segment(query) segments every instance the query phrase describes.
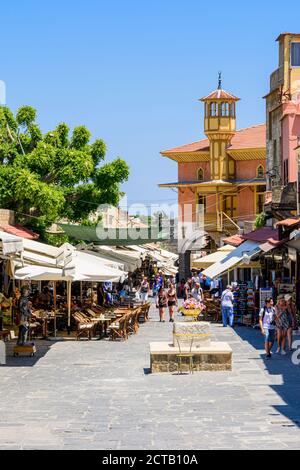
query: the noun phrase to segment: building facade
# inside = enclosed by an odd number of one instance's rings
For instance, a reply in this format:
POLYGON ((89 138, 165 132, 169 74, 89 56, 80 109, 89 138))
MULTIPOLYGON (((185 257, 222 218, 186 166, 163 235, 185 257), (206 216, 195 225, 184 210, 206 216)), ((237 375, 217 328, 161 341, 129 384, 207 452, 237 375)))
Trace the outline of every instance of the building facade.
POLYGON ((208 138, 194 143, 167 150, 161 152, 162 156, 178 163, 178 182, 161 184, 160 187, 178 189, 179 216, 180 231, 184 230, 185 224, 192 222, 196 228, 201 223, 205 232, 218 246, 222 245, 223 238, 243 230, 245 223, 254 221, 257 215, 263 212, 264 208, 266 185, 266 125, 259 125, 240 130, 236 130, 237 105, 239 98, 223 90, 220 82, 218 89, 200 100, 205 106, 204 132, 208 138))
POLYGON ((267 147, 267 191, 266 195, 267 211, 271 212, 275 219, 285 218, 289 212, 295 214, 297 210, 297 187, 298 173, 297 148, 299 144, 300 130, 300 34, 288 33, 282 33, 277 39, 279 46, 279 66, 270 76, 270 90, 266 97, 267 147))

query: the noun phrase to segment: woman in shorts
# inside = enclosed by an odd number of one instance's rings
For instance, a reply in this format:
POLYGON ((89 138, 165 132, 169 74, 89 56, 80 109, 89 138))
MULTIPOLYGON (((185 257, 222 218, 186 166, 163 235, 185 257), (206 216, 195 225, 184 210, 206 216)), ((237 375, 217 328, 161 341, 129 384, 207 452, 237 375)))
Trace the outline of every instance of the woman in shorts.
POLYGON ((160 323, 161 322, 165 322, 164 318, 165 316, 165 309, 167 308, 168 304, 168 296, 164 288, 162 287, 160 287, 160 288, 157 295, 156 301, 156 305, 159 310, 160 323))
POLYGON ((286 349, 285 351, 287 334, 290 327, 291 326, 290 317, 285 299, 283 295, 278 296, 278 302, 275 308, 276 316, 277 335, 278 345, 277 354, 286 355, 286 349))
POLYGON ((172 323, 174 322, 174 318, 175 308, 177 304, 178 306, 178 300, 176 291, 176 287, 172 284, 170 284, 167 291, 168 300, 168 304, 170 319, 169 321, 172 323))

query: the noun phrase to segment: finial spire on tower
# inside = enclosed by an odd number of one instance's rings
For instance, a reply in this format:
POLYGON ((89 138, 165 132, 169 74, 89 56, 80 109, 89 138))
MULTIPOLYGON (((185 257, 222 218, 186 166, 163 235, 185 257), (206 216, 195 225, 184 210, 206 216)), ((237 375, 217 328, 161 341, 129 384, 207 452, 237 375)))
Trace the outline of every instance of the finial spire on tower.
POLYGON ((222 74, 221 70, 218 74, 218 89, 221 90, 222 88, 222 74))

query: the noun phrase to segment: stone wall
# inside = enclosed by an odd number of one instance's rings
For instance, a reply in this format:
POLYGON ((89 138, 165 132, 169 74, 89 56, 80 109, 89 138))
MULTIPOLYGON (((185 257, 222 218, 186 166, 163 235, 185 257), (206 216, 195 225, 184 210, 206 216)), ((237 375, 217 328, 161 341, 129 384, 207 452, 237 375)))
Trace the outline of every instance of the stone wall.
POLYGON ((15 223, 15 216, 14 211, 4 209, 0 209, 0 226, 9 225, 14 225, 15 223))
MULTIPOLYGON (((193 372, 212 371, 232 371, 232 353, 215 354, 195 353, 193 355, 193 372)), ((173 373, 178 372, 178 364, 176 355, 172 354, 153 354, 151 357, 151 373, 173 373)), ((189 372, 190 368, 190 358, 186 357, 182 359, 182 372, 189 372)))

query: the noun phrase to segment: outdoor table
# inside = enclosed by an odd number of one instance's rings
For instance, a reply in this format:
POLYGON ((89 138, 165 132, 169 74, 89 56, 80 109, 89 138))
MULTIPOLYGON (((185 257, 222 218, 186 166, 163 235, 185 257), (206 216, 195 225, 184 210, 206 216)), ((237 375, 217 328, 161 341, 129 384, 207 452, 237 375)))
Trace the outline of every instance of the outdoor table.
POLYGON ((107 329, 110 324, 118 317, 114 316, 107 316, 105 317, 99 317, 98 320, 100 324, 100 332, 99 339, 101 339, 105 337, 107 337, 107 329))
POLYGON ((56 321, 58 317, 62 318, 64 314, 58 314, 55 312, 45 312, 44 314, 40 315, 37 316, 37 320, 42 322, 42 329, 43 339, 47 339, 49 336, 49 326, 52 321, 53 321, 53 336, 56 337, 57 331, 57 323, 56 321))

